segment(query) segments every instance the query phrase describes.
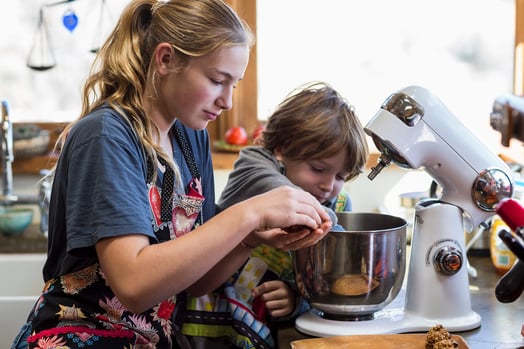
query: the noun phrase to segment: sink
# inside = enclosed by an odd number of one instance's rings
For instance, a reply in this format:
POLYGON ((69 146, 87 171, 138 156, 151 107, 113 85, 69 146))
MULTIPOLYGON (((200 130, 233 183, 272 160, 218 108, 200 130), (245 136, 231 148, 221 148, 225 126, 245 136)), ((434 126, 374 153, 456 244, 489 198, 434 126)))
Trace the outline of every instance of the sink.
POLYGON ((12 253, 8 254, 0 254, 0 296, 0 331, 0 348, 9 348, 21 327, 25 322, 28 314, 41 292, 43 287, 42 268, 46 258, 46 253, 12 253))

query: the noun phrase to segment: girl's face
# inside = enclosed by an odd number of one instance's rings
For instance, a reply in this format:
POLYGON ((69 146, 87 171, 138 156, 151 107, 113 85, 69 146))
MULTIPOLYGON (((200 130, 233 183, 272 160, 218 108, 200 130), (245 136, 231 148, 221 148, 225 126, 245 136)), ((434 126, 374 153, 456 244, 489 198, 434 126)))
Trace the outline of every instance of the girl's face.
POLYGON ((237 83, 243 78, 249 60, 249 48, 244 45, 236 45, 222 48, 206 56, 191 58, 188 65, 179 71, 172 71, 161 80, 158 90, 159 95, 158 106, 162 115, 171 119, 178 119, 185 125, 194 129, 202 129, 206 127, 209 121, 215 121, 222 111, 232 108, 232 95, 237 83))
POLYGON ((304 190, 310 193, 321 203, 334 198, 339 194, 345 182, 345 178, 350 174, 346 170, 345 164, 346 162, 347 152, 345 149, 332 157, 313 160, 300 161, 287 159, 277 154, 277 158, 284 163, 286 171, 286 177, 294 184, 300 187, 304 190))

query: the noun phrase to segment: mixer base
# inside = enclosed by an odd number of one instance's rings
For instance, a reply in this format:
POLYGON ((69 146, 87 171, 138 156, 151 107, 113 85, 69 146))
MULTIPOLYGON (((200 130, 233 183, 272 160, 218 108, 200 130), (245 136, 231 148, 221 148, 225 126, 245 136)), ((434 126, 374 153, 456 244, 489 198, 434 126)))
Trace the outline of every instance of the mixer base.
POLYGON ((313 309, 298 317, 295 322, 295 326, 298 331, 311 336, 318 337, 325 337, 341 335, 374 334, 389 334, 415 332, 426 332, 432 327, 437 324, 441 324, 451 332, 459 332, 468 331, 477 328, 481 325, 481 316, 472 311, 468 314, 460 317, 441 319, 437 318, 429 319, 413 313, 406 312, 403 307, 405 290, 401 290, 401 293, 392 303, 382 310, 375 313, 372 320, 356 321, 347 321, 326 319, 318 315, 318 311, 313 309))

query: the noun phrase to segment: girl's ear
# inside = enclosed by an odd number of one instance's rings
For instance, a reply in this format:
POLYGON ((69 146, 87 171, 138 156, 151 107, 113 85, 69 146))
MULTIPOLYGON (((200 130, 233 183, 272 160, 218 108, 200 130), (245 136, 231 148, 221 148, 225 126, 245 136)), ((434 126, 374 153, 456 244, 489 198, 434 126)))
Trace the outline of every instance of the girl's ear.
POLYGON ((155 62, 157 69, 158 74, 165 75, 169 73, 172 68, 174 61, 175 56, 173 47, 168 43, 160 43, 155 50, 155 62))

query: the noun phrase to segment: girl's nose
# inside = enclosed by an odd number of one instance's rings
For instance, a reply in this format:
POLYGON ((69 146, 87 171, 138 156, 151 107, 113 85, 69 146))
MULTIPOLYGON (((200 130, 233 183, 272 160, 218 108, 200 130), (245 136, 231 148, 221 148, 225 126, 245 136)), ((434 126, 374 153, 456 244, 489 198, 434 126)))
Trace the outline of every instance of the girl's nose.
POLYGON ((233 90, 232 86, 231 88, 224 89, 223 93, 218 97, 216 103, 220 108, 224 110, 228 110, 232 108, 233 90))

